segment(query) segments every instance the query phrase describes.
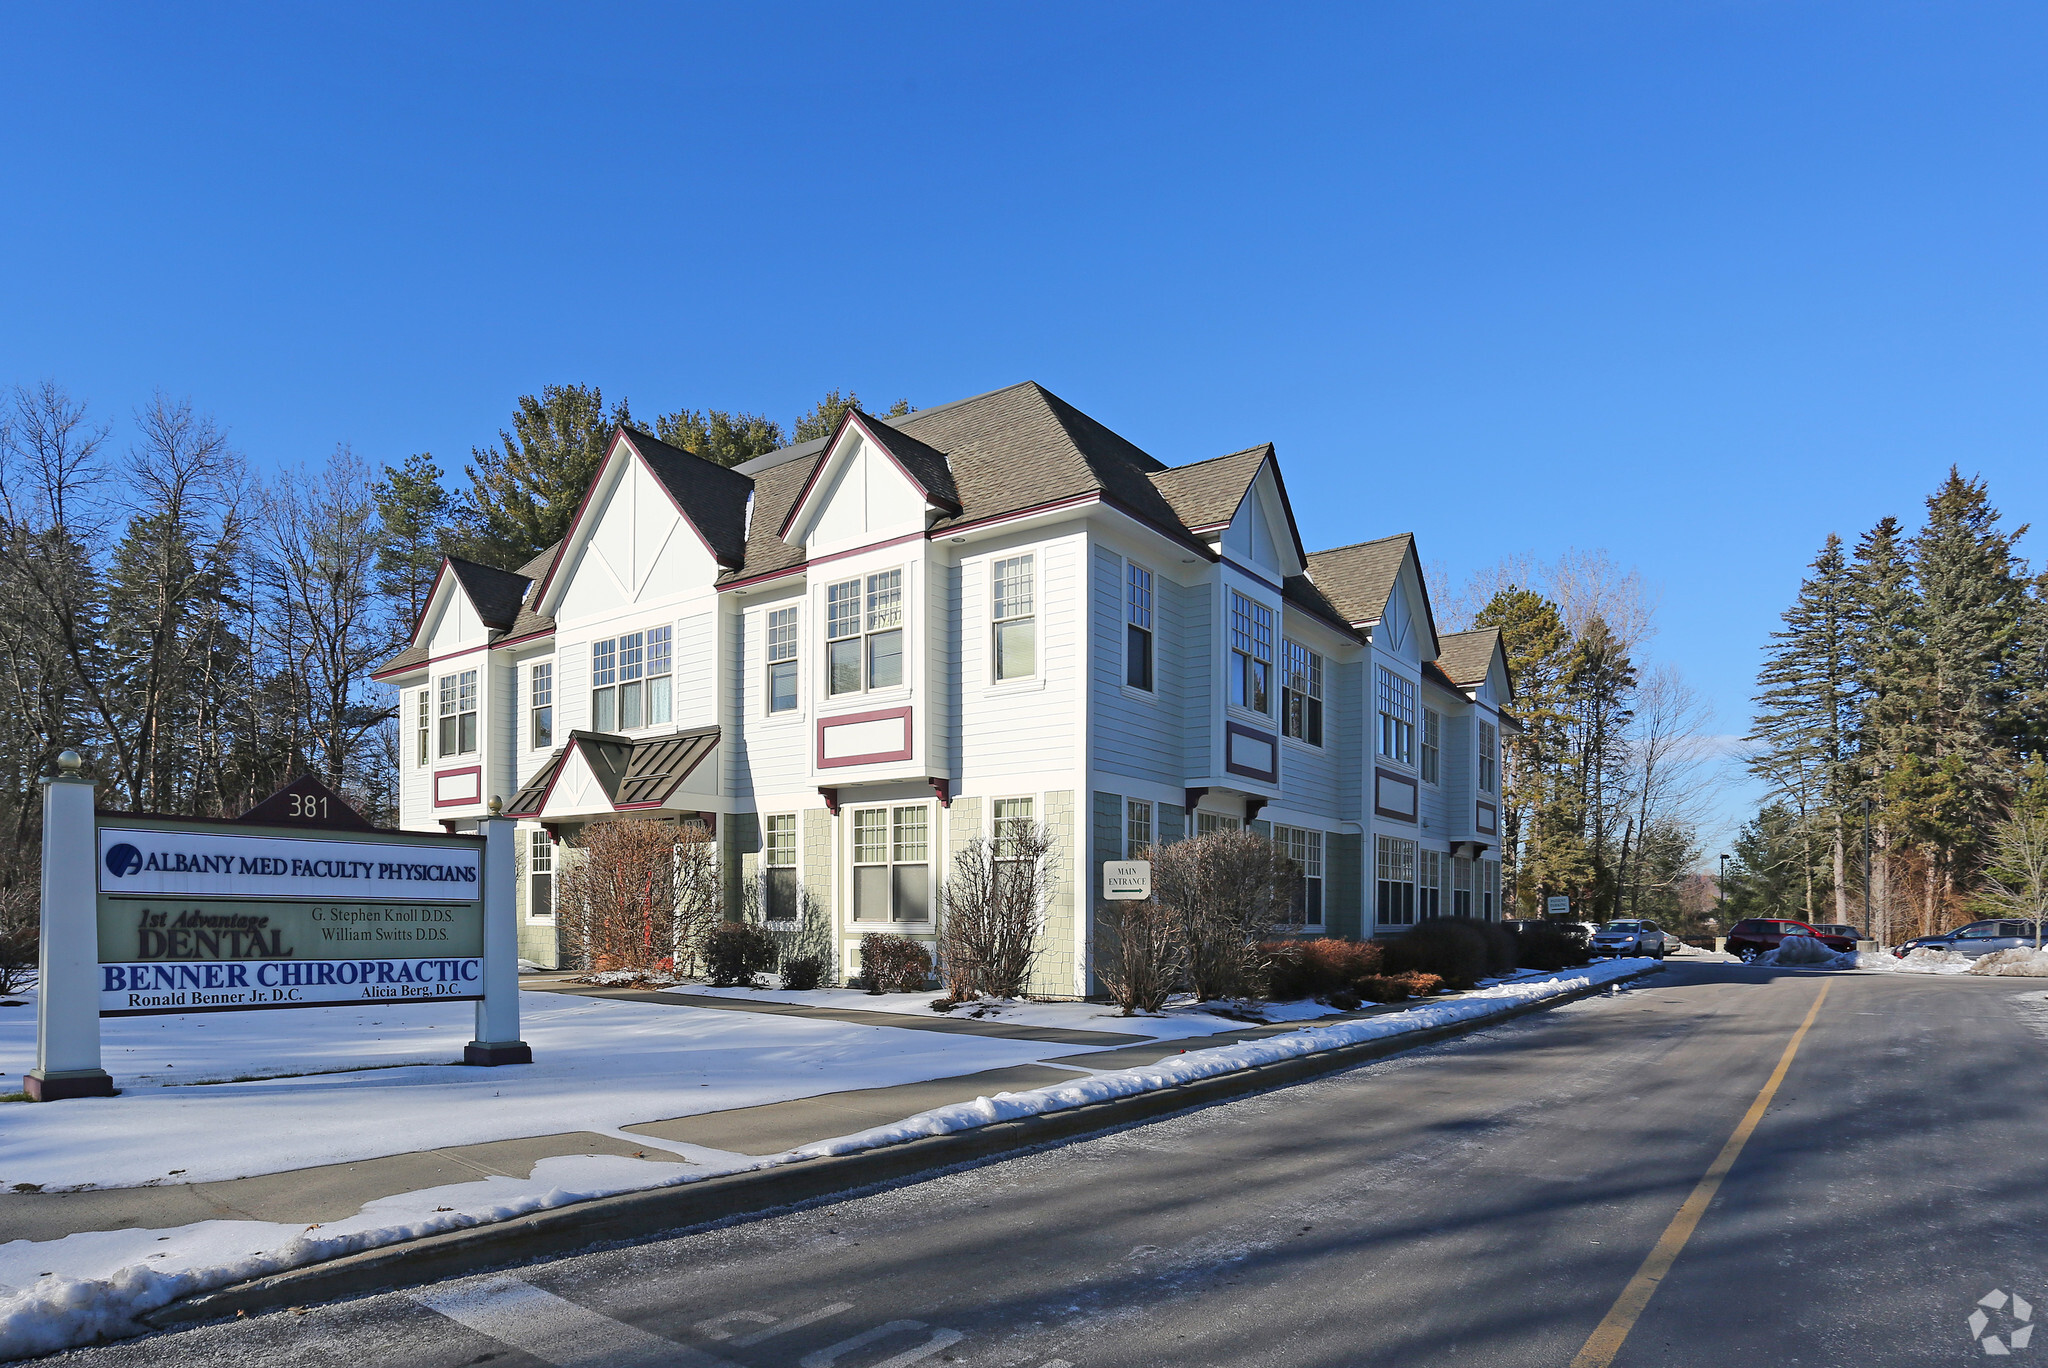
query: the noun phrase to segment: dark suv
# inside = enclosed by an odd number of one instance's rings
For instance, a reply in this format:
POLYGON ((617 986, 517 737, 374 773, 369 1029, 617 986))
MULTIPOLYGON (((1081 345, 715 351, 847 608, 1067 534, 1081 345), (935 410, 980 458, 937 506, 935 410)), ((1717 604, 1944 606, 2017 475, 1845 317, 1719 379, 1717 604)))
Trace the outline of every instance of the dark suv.
POLYGON ((1740 921, 1732 927, 1726 941, 1726 950, 1746 962, 1777 948, 1788 935, 1803 935, 1819 940, 1837 952, 1854 951, 1856 942, 1854 937, 1823 931, 1809 924, 1787 919, 1752 918, 1740 921))

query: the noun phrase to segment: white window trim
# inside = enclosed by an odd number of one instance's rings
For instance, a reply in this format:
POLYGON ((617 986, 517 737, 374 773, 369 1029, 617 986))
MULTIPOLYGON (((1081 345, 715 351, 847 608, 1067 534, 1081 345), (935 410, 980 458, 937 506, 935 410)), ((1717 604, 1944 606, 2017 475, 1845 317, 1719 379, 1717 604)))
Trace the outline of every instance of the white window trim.
POLYGON ((1325 755, 1331 752, 1331 727, 1332 659, 1329 653, 1300 638, 1287 636, 1283 632, 1276 662, 1274 692, 1276 703, 1276 716, 1272 719, 1284 743, 1314 755, 1325 755), (1289 642, 1297 646, 1321 663, 1322 695, 1315 700, 1322 706, 1322 742, 1315 742, 1288 734, 1285 699, 1287 691, 1285 665, 1286 647, 1289 642))
POLYGON ((560 672, 555 667, 555 657, 530 660, 525 664, 525 682, 526 686, 523 735, 520 748, 529 751, 549 751, 555 748, 553 737, 559 732, 560 708, 560 672), (536 670, 543 667, 549 668, 550 692, 550 741, 544 745, 534 742, 534 726, 533 677, 536 670))
MULTIPOLYGON (((816 618, 822 634, 816 640, 817 696, 821 712, 835 703, 891 701, 912 696, 915 685, 914 667, 922 662, 922 637, 920 620, 916 615, 918 594, 923 592, 923 582, 909 563, 879 565, 826 577, 816 588, 816 618), (870 662, 868 640, 875 633, 867 628, 869 578, 893 571, 900 572, 899 588, 901 620, 898 629, 902 635, 902 684, 876 688, 867 683, 870 662), (861 687, 834 693, 831 688, 830 646, 834 640, 848 640, 826 636, 831 624, 826 591, 850 580, 859 583, 860 629, 854 639, 861 643, 860 668, 861 687)), ((799 669, 803 652, 799 646, 799 669)), ((804 712, 800 699, 799 716, 804 712)))
POLYGON ((1118 623, 1117 630, 1119 667, 1118 684, 1126 697, 1157 705, 1160 696, 1161 660, 1159 617, 1161 575, 1143 562, 1119 557, 1118 584, 1118 623), (1142 689, 1129 684, 1129 628, 1133 625, 1130 620, 1129 577, 1132 568, 1144 572, 1150 580, 1152 625, 1148 628, 1152 645, 1152 689, 1142 689))
POLYGON ((1262 727, 1279 731, 1279 685, 1283 614, 1280 607, 1226 582, 1224 589, 1223 618, 1221 637, 1223 652, 1222 696, 1227 715, 1258 722, 1262 727), (1232 596, 1241 597, 1271 614, 1272 643, 1270 656, 1264 660, 1268 670, 1267 687, 1268 711, 1262 712, 1234 701, 1232 694, 1234 685, 1235 657, 1238 653, 1231 640, 1232 596))
POLYGON ((789 811, 759 814, 760 851, 756 871, 759 904, 764 924, 780 927, 794 927, 800 923, 801 917, 773 918, 768 915, 768 874, 771 869, 788 868, 795 872, 797 890, 796 909, 800 915, 802 904, 802 821, 800 812, 789 811), (769 861, 768 822, 774 818, 789 818, 791 822, 792 848, 792 862, 788 865, 771 865, 769 861))
MULTIPOLYGON (((1040 690, 1045 686, 1044 658, 1046 605, 1043 587, 1043 545, 990 554, 984 562, 982 599, 985 652, 984 693, 989 695, 1040 690), (996 657, 995 568, 1000 562, 1030 557, 1033 612, 1029 616, 1034 632, 1032 673, 998 679, 996 657)), ((1019 621, 1020 617, 1003 621, 1019 621)))
POLYGON ((1271 824, 1274 842, 1286 847, 1279 834, 1284 829, 1315 834, 1319 839, 1319 872, 1312 876, 1319 884, 1318 919, 1299 923, 1290 921, 1274 924, 1275 932, 1304 933, 1324 930, 1328 925, 1328 911, 1330 840, 1334 833, 1319 827, 1275 820, 1271 824))
POLYGON ((1372 728, 1371 741, 1372 753, 1378 761, 1412 772, 1418 772, 1420 729, 1421 688, 1418 680, 1411 678, 1401 670, 1375 662, 1375 669, 1385 671, 1394 678, 1406 682, 1418 716, 1408 719, 1410 755, 1405 761, 1380 749, 1383 735, 1383 718, 1388 716, 1380 705, 1379 690, 1380 676, 1376 673, 1372 676, 1371 716, 1372 728))
POLYGON ((807 627, 804 600, 792 600, 764 606, 761 611, 758 632, 761 665, 758 680, 759 689, 755 715, 761 723, 772 726, 801 723, 811 711, 802 684, 802 668, 805 652, 802 644, 807 627), (770 707, 770 668, 772 663, 768 657, 769 622, 775 612, 796 611, 797 651, 796 662, 796 707, 783 711, 773 711, 770 707))
MULTIPOLYGON (((872 930, 900 934, 931 934, 944 896, 942 881, 945 862, 941 842, 945 832, 934 798, 905 800, 850 803, 844 807, 844 872, 845 906, 842 933, 856 938, 872 930), (896 809, 918 807, 925 809, 926 844, 928 877, 926 918, 912 921, 856 919, 855 869, 865 867, 894 867, 894 813, 896 809), (866 866, 859 862, 854 813, 877 810, 889 815, 884 822, 890 844, 891 860, 884 866, 866 866)), ((799 819, 799 865, 801 869, 801 823, 799 819)))

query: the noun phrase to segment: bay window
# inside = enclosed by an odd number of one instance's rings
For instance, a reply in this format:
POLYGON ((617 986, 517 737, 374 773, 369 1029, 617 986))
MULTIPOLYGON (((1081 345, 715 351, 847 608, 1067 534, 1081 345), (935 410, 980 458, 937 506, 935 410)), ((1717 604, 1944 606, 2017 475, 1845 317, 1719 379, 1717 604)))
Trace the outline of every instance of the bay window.
POLYGON ((1323 744, 1323 727, 1324 661, 1321 655, 1291 640, 1282 639, 1282 726, 1285 735, 1319 747, 1323 744))
POLYGON ((1240 819, 1226 815, 1209 812, 1196 812, 1197 836, 1206 835, 1221 831, 1235 831, 1240 829, 1242 825, 1240 819))
POLYGON ((1416 684, 1382 665, 1378 670, 1379 754, 1404 766, 1414 764, 1413 754, 1416 706, 1416 684))
POLYGON ((1435 784, 1440 783, 1442 718, 1434 709, 1424 708, 1422 712, 1422 730, 1420 752, 1420 772, 1424 782, 1435 784))
POLYGON ((903 634, 902 571, 898 569, 827 585, 828 692, 833 695, 900 686, 902 682, 903 634))
POLYGON ((1273 652, 1273 613, 1270 608, 1232 590, 1230 622, 1231 666, 1230 702, 1257 713, 1270 714, 1270 692, 1273 652))
POLYGON ((441 677, 439 681, 439 735, 438 754, 443 757, 476 752, 477 746, 477 671, 471 670, 441 677))
POLYGON ((1153 579, 1151 572, 1133 563, 1127 566, 1127 611, 1125 651, 1125 683, 1130 687, 1146 691, 1154 690, 1154 670, 1153 579))
POLYGON ((1034 555, 1027 554, 995 561, 991 568, 991 617, 993 625, 994 678, 998 681, 1029 677, 1036 673, 1034 555))
POLYGON ((767 615, 765 653, 767 665, 767 709, 770 714, 796 710, 798 703, 798 611, 795 607, 773 610, 767 615))
POLYGON ((1376 915, 1380 925, 1411 925, 1415 922, 1417 842, 1411 840, 1381 835, 1376 838, 1377 890, 1376 915))
POLYGON ((859 809, 854 811, 854 920, 859 921, 930 922, 931 915, 928 813, 923 805, 859 809))

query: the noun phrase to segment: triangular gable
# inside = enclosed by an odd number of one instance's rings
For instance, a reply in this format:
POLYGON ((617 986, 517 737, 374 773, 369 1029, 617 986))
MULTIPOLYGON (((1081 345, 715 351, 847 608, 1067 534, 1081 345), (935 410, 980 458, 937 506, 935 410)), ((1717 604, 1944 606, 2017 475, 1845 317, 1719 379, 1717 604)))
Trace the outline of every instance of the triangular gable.
POLYGON ((1382 620, 1374 632, 1375 644, 1385 644, 1420 662, 1436 659, 1441 651, 1421 567, 1411 543, 1382 613, 1382 620))
POLYGON ((607 583, 622 604, 637 601, 657 576, 693 575, 698 566, 708 566, 707 586, 720 568, 737 568, 743 556, 746 496, 752 485, 748 478, 630 429, 620 428, 531 600, 536 614, 557 614, 571 582, 588 573, 607 583), (600 542, 593 560, 593 541, 600 542))
POLYGON ((794 544, 809 541, 821 524, 828 524, 827 507, 844 496, 852 496, 849 477, 858 472, 862 477, 860 518, 841 518, 850 527, 856 520, 864 530, 876 519, 903 521, 911 506, 907 502, 901 510, 887 507, 888 478, 876 479, 882 470, 889 470, 925 512, 957 516, 961 510, 951 471, 944 454, 852 408, 845 411, 777 532, 784 542, 794 544), (870 510, 867 505, 879 495, 886 507, 870 510))
POLYGON ((1276 572, 1282 579, 1302 573, 1307 564, 1280 477, 1277 462, 1270 456, 1259 466, 1231 517, 1225 540, 1238 545, 1258 564, 1276 572))

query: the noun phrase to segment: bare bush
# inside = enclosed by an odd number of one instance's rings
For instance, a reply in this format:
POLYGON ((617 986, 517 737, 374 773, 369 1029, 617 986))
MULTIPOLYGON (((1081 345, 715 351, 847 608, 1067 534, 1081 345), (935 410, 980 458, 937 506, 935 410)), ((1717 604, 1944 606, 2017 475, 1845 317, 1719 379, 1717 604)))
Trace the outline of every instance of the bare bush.
POLYGON ((1048 827, 1020 822, 1008 825, 996 840, 978 836, 956 855, 945 892, 946 914, 939 941, 950 999, 957 1002, 981 996, 1012 998, 1021 996, 1042 946, 1040 936, 1044 911, 1052 895, 1057 844, 1048 827))
POLYGON ((17 883, 0 887, 0 996, 11 994, 25 987, 35 976, 39 961, 40 905, 39 889, 32 884, 17 883))
POLYGON ((792 920, 768 921, 762 913, 758 881, 749 885, 747 900, 750 920, 762 923, 776 939, 785 987, 809 989, 821 986, 837 986, 837 946, 828 909, 813 898, 808 888, 799 883, 796 890, 796 917, 792 920), (805 980, 800 985, 792 979, 805 980))
POLYGON ((1262 944, 1274 926, 1288 920, 1299 874, 1291 860, 1269 839, 1246 830, 1225 830, 1152 850, 1154 898, 1178 917, 1187 946, 1187 976, 1194 993, 1204 1001, 1257 995, 1264 983, 1262 944))
POLYGON ((569 843, 569 856, 559 877, 558 922, 561 945, 589 971, 670 969, 679 974, 693 966, 704 935, 719 919, 719 880, 715 844, 701 826, 663 821, 614 819, 593 822, 569 843))
POLYGON ((1186 977, 1187 944, 1179 916, 1152 900, 1103 903, 1095 920, 1094 947, 1096 974, 1126 1016, 1160 1011, 1171 994, 1179 989, 1186 977))

